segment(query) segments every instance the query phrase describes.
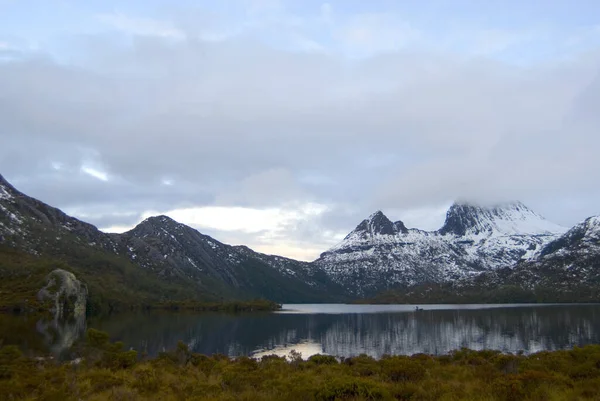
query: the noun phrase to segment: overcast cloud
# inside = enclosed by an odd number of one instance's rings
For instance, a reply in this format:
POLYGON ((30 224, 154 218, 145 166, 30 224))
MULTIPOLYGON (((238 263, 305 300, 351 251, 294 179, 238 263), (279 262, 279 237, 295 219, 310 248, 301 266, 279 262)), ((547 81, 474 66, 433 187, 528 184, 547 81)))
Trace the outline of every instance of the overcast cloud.
MULTIPOLYGON (((557 223, 569 226, 600 211, 600 171, 597 160, 600 143, 600 20, 557 26, 561 16, 548 14, 521 26, 510 17, 482 26, 471 13, 453 15, 454 24, 438 25, 374 2, 373 10, 336 3, 309 2, 301 9, 293 2, 234 1, 221 8, 202 3, 195 7, 139 7, 109 8, 56 5, 56 15, 85 15, 90 24, 57 22, 50 14, 42 28, 21 9, 26 2, 0 2, 0 53, 0 172, 22 191, 108 230, 125 230, 151 214, 166 213, 224 242, 248 245, 262 251, 310 260, 336 242, 370 213, 380 208, 392 219, 425 229, 439 228, 446 209, 455 198, 489 203, 519 199, 557 223), (18 14, 22 18, 20 29, 2 23, 18 14)), ((548 2, 558 10, 561 2, 548 2)))

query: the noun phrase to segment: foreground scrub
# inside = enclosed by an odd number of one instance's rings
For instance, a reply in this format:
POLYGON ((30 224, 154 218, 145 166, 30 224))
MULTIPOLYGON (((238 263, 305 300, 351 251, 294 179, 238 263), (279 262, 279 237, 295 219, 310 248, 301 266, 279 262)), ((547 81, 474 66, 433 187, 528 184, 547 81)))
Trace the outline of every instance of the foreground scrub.
POLYGON ((316 355, 304 361, 298 353, 292 352, 289 358, 266 356, 259 360, 245 357, 234 359, 219 355, 209 357, 193 353, 182 343, 173 351, 152 359, 140 358, 136 351, 123 351, 121 343, 109 343, 107 333, 89 329, 86 342, 79 351, 82 359, 60 363, 49 359, 24 357, 15 346, 6 346, 0 349, 0 399, 5 400, 310 400, 562 400, 597 399, 600 392, 600 346, 595 345, 566 351, 543 352, 527 356, 504 354, 494 351, 459 350, 448 355, 436 357, 420 354, 411 356, 391 356, 376 360, 365 355, 339 360, 331 356, 316 355))

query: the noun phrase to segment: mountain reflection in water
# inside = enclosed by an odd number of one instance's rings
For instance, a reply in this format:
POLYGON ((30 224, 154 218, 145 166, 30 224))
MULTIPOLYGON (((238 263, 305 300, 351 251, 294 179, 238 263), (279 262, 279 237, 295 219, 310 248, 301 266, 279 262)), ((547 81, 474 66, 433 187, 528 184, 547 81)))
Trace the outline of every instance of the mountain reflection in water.
MULTIPOLYGON (((179 340, 183 341, 195 352, 206 354, 220 353, 231 356, 276 354, 285 355, 294 349, 306 357, 316 353, 325 353, 342 357, 354 356, 362 353, 377 357, 387 354, 413 354, 418 353, 443 354, 462 347, 474 349, 494 349, 506 352, 553 350, 600 342, 600 305, 544 305, 526 306, 470 305, 422 305, 423 310, 415 311, 415 306, 333 305, 284 305, 285 311, 277 313, 229 314, 144 313, 116 315, 88 320, 87 326, 108 332, 113 340, 124 341, 124 345, 153 356, 162 351, 174 349, 179 340)), ((32 329, 40 339, 34 344, 45 342, 49 352, 62 352, 84 333, 86 322, 73 322, 60 326, 55 323, 39 323, 32 329)), ((4 343, 17 343, 25 348, 32 348, 33 335, 17 334, 14 330, 27 331, 21 321, 4 317, 3 321, 4 343), (26 339, 28 343, 19 343, 20 339, 26 339)))
POLYGON ((552 350, 600 342, 600 305, 561 305, 497 307, 479 309, 475 306, 441 306, 446 309, 424 306, 425 310, 415 311, 415 306, 399 306, 400 312, 379 309, 369 310, 361 306, 345 305, 338 307, 333 305, 283 305, 290 313, 274 313, 237 315, 207 314, 199 315, 165 314, 118 316, 102 321, 90 322, 90 326, 108 331, 114 339, 124 341, 126 345, 153 355, 163 350, 173 349, 179 339, 183 341, 195 352, 206 354, 222 353, 230 356, 264 354, 271 350, 282 355, 293 349, 302 352, 305 358, 314 352, 346 357, 364 353, 377 358, 385 354, 410 354, 419 353, 442 354, 463 347, 474 349, 494 349, 506 352, 552 350))

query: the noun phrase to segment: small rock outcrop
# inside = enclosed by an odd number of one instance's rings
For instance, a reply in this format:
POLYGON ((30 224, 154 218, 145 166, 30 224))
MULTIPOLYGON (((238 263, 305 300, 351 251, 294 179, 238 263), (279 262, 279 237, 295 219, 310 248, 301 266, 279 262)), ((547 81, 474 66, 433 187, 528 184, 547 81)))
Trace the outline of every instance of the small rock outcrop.
POLYGON ((47 302, 51 303, 50 311, 55 314, 55 319, 70 316, 75 317, 85 315, 87 298, 88 293, 86 285, 80 282, 73 273, 67 271, 62 269, 55 269, 46 277, 46 286, 39 291, 37 296, 39 301, 44 303, 47 302))

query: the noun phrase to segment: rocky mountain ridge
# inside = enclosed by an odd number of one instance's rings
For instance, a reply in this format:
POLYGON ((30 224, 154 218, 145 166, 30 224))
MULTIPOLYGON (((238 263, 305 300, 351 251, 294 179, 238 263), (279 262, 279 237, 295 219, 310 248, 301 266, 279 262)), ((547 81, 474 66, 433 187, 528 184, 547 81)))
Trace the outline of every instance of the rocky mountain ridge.
POLYGON ((401 221, 392 222, 379 210, 363 221, 338 244, 320 255, 314 262, 301 262, 279 256, 262 254, 243 246, 233 246, 222 243, 166 216, 149 217, 127 233, 119 234, 106 234, 89 224, 68 216, 59 210, 21 193, 0 176, 0 243, 34 254, 68 256, 75 261, 74 249, 89 249, 127 263, 145 274, 165 280, 177 280, 186 287, 213 299, 259 296, 283 302, 335 302, 371 296, 393 288, 402 291, 425 284, 443 285, 450 284, 457 289, 484 288, 490 291, 506 284, 530 289, 539 286, 571 287, 581 285, 597 285, 600 251, 600 217, 591 218, 569 230, 548 221, 519 202, 484 207, 467 203, 456 203, 448 210, 445 222, 439 230, 429 231, 409 228, 401 221))
POLYGON ((593 216, 578 224, 559 237, 544 246, 537 256, 518 264, 511 270, 507 272, 507 276, 502 280, 531 290, 537 286, 552 288, 557 291, 579 291, 582 283, 587 287, 592 287, 600 285, 600 216, 593 216))
POLYGON ((214 299, 261 297, 290 302, 338 300, 345 298, 340 287, 325 275, 310 268, 309 264, 277 256, 257 253, 244 246, 233 246, 224 244, 189 227, 164 216, 159 216, 148 218, 130 231, 122 234, 105 234, 94 226, 67 215, 61 211, 20 192, 0 176, 0 242, 33 254, 65 257, 74 260, 75 247, 104 253, 125 261, 159 277, 181 281, 214 299))
POLYGON ((337 245, 322 254, 314 263, 328 273, 336 282, 340 282, 349 291, 358 296, 367 295, 393 287, 407 287, 425 282, 438 283, 460 280, 478 275, 484 272, 514 265, 520 261, 535 258, 545 245, 559 237, 567 229, 546 220, 519 202, 493 206, 488 208, 466 203, 456 203, 451 206, 441 229, 431 232, 415 229, 409 229, 400 221, 392 222, 379 210, 363 221, 337 245))

